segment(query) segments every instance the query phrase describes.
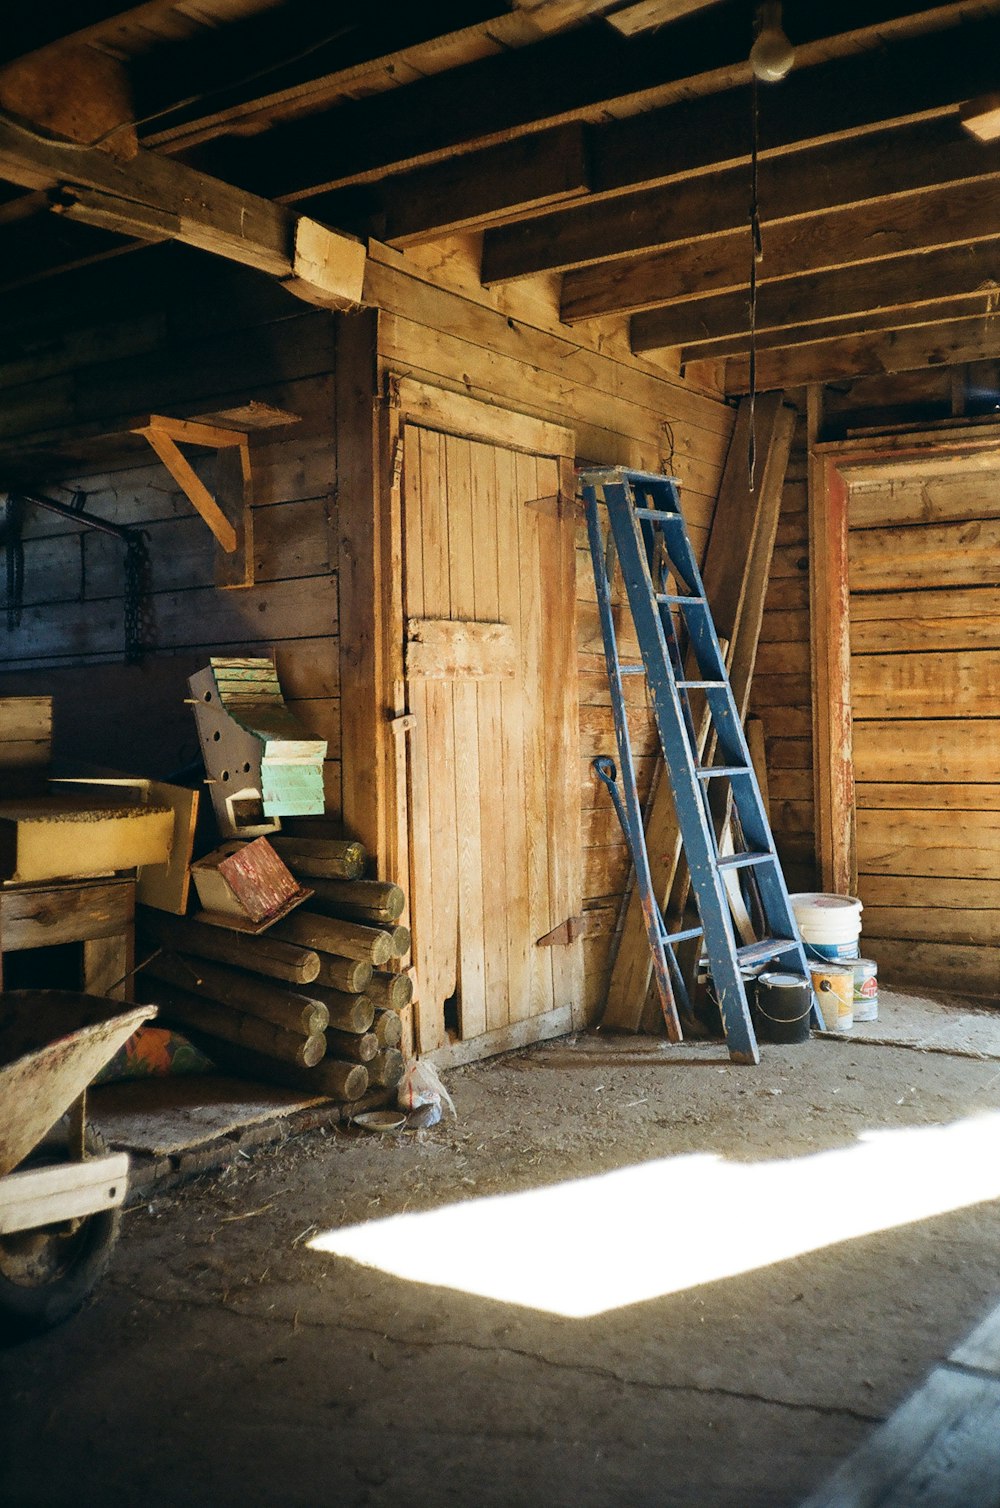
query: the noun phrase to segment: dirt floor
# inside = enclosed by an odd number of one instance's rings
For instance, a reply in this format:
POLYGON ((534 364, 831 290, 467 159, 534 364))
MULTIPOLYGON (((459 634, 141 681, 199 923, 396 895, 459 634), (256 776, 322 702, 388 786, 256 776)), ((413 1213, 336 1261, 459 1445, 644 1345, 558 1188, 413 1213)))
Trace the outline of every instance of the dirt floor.
POLYGON ((729 1066, 721 1047, 663 1048, 619 1038, 555 1043, 449 1074, 459 1118, 418 1134, 379 1136, 353 1129, 315 1130, 131 1210, 111 1273, 83 1312, 58 1332, 0 1355, 0 1502, 23 1508, 74 1504, 295 1508, 299 1505, 655 1505, 665 1508, 777 1508, 798 1503, 993 1305, 1000 1289, 1000 1015, 955 1044, 954 1015, 924 1004, 945 1035, 946 1051, 833 1039, 767 1049, 759 1069, 729 1066), (334 1243, 405 1275, 322 1248, 326 1231, 334 1243))

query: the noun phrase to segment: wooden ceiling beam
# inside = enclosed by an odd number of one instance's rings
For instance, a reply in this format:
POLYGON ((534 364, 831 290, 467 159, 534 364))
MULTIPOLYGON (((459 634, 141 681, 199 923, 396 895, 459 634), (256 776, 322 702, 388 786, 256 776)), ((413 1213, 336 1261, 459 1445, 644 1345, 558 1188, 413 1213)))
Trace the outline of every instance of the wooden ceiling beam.
POLYGON ((195 171, 184 164, 142 150, 126 161, 102 150, 51 141, 13 121, 0 117, 0 177, 24 188, 49 192, 56 211, 84 224, 149 241, 173 239, 272 275, 298 297, 332 309, 359 305, 366 261, 364 245, 302 216, 195 171))
POLYGON ((532 214, 557 203, 572 202, 589 193, 590 167, 586 127, 573 123, 534 135, 518 138, 504 145, 410 173, 380 184, 337 191, 308 200, 309 212, 332 223, 352 226, 398 248, 495 223, 499 216, 532 214))
MULTIPOLYGON (((483 241, 482 278, 489 285, 547 271, 566 270, 643 253, 743 229, 748 223, 749 165, 743 164, 710 175, 702 174, 663 187, 610 199, 589 198, 583 204, 488 232, 483 241)), ((759 166, 759 198, 764 226, 836 208, 882 200, 886 195, 979 178, 1000 170, 1000 145, 988 148, 967 138, 952 115, 836 142, 764 160, 759 166)))
MULTIPOLYGON (((991 313, 1000 298, 1000 286, 997 290, 979 289, 973 293, 911 305, 868 310, 820 324, 810 322, 757 333, 757 352, 775 351, 813 342, 818 338, 830 340, 918 326, 928 327, 991 313)), ((683 373, 694 364, 723 360, 749 354, 749 337, 744 335, 681 348, 679 363, 683 373)))
POLYGON ((48 0, 44 4, 8 6, 0 33, 0 65, 27 57, 50 46, 72 39, 80 40, 90 36, 94 31, 124 16, 139 12, 152 13, 166 9, 177 0, 145 0, 142 4, 125 3, 121 0, 48 0))
MULTIPOLYGON (((882 309, 907 307, 948 297, 972 296, 985 286, 995 294, 1000 292, 1000 223, 996 224, 995 238, 938 251, 899 256, 766 283, 759 288, 756 325, 760 333, 801 325, 814 324, 882 309)), ((746 290, 718 297, 692 300, 633 316, 631 323, 632 348, 635 352, 680 346, 693 349, 705 342, 717 353, 729 341, 736 350, 747 350, 750 329, 749 306, 746 290)), ((1000 196, 1000 178, 994 184, 1000 196)))
MULTIPOLYGON (((264 139, 217 141, 200 149, 197 161, 205 170, 274 198, 293 199, 427 164, 454 153, 501 142, 512 135, 582 119, 649 108, 691 91, 693 78, 704 93, 747 78, 752 12, 738 0, 683 19, 663 32, 626 40, 605 27, 586 27, 428 78, 392 92, 276 125, 264 139)), ((944 26, 961 15, 965 7, 904 4, 897 0, 797 0, 786 5, 785 24, 804 61, 839 49, 857 51, 861 33, 872 47, 892 40, 894 28, 926 13, 929 25, 944 26)), ((749 89, 726 89, 729 111, 717 114, 719 96, 697 101, 698 144, 688 143, 704 160, 738 159, 749 152, 749 89), (739 123, 730 131, 730 117, 739 107, 739 123)), ((906 110, 887 109, 888 117, 934 111, 935 97, 944 94, 949 105, 956 102, 930 44, 946 42, 944 35, 914 39, 926 49, 919 55, 922 76, 911 80, 906 110), (913 103, 928 82, 932 85, 930 103, 913 103)), ((812 139, 826 132, 806 129, 814 111, 814 90, 805 78, 827 73, 830 63, 800 69, 781 85, 780 110, 764 111, 763 131, 781 134, 789 89, 796 102, 796 138, 812 139)), ((851 99, 831 77, 823 99, 841 123, 832 129, 850 129, 859 117, 872 121, 873 99, 851 99)), ((636 130, 647 153, 651 147, 645 114, 622 138, 609 138, 608 176, 634 171, 622 162, 622 142, 628 137, 627 156, 636 150, 636 130)), ((869 59, 864 82, 877 101, 882 95, 887 54, 883 51, 869 59)), ((668 160, 671 143, 653 141, 652 155, 668 160)), ((653 176, 662 177, 690 169, 674 165, 653 176)), ((998 22, 989 36, 994 46, 1000 34, 998 22)), ((975 48, 961 48, 963 65, 975 48)), ((907 51, 903 73, 914 66, 907 51)))
POLYGON ((331 0, 319 7, 314 0, 286 0, 279 7, 160 45, 132 61, 130 68, 137 118, 149 122, 146 134, 164 146, 178 136, 186 139, 191 128, 219 127, 250 112, 264 117, 269 110, 279 111, 300 96, 318 96, 335 88, 337 79, 367 63, 494 19, 507 11, 502 0, 439 0, 432 6, 415 6, 408 0, 381 0, 367 11, 359 10, 356 0, 331 0))
MULTIPOLYGON (((762 353, 756 363, 756 390, 786 390, 820 382, 828 382, 994 359, 1000 343, 1000 313, 976 315, 939 325, 922 326, 823 340, 762 353)), ((723 363, 722 387, 732 397, 749 391, 749 360, 741 357, 723 363)))
MULTIPOLYGON (((1000 178, 995 178, 898 196, 884 201, 774 225, 764 236, 764 257, 758 268, 759 284, 848 265, 991 238, 1000 224, 1000 178)), ((636 313, 719 292, 745 293, 750 273, 750 242, 748 230, 669 249, 638 260, 606 263, 565 274, 560 317, 568 324, 611 313, 636 313)))

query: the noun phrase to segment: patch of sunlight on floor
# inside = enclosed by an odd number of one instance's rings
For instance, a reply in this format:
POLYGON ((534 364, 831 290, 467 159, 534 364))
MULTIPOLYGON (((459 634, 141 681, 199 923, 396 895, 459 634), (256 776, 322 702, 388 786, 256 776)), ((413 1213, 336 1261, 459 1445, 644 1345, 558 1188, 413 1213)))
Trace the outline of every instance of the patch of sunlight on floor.
POLYGON ((865 1132, 854 1146, 787 1160, 752 1164, 731 1163, 712 1153, 671 1157, 527 1192, 470 1199, 424 1213, 407 1213, 316 1235, 308 1245, 402 1278, 575 1318, 584 1318, 746 1272, 843 1241, 922 1220, 1000 1197, 1000 1113, 982 1115, 949 1125, 865 1132))

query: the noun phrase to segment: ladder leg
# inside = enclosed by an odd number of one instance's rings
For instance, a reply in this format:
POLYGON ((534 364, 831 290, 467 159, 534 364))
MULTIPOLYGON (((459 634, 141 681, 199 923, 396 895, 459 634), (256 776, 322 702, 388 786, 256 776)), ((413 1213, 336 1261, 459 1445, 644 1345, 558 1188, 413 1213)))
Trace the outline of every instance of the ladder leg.
POLYGON ((608 577, 605 567, 606 554, 601 539, 596 492, 585 487, 587 527, 596 587, 624 795, 624 815, 619 811, 631 853, 637 886, 653 961, 654 976, 668 1037, 673 1042, 682 1041, 682 1035, 665 949, 661 936, 662 921, 652 884, 642 826, 642 820, 626 713, 608 577))

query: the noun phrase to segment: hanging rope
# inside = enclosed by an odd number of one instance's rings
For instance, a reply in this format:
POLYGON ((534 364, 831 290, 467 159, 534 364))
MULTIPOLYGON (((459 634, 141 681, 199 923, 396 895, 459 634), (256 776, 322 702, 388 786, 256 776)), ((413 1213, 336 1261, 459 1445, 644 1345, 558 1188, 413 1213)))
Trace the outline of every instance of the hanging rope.
POLYGON ((751 194, 749 218, 750 238, 749 311, 749 414, 748 473, 749 489, 752 497, 756 489, 756 441, 755 418, 756 381, 756 332, 758 288, 757 279, 758 263, 763 259, 763 248, 759 209, 758 174, 759 134, 759 106, 758 81, 755 74, 751 81, 751 194))

